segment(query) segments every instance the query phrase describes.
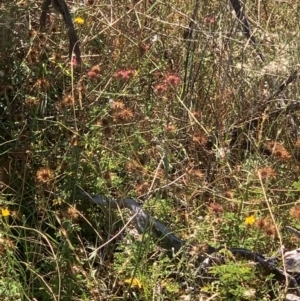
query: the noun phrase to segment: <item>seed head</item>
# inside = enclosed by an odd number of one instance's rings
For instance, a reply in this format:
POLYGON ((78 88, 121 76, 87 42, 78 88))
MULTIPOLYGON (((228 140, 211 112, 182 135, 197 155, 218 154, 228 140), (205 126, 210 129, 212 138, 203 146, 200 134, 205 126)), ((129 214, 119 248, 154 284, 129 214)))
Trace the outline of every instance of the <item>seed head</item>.
POLYGON ((295 219, 299 220, 300 218, 300 205, 296 205, 290 208, 290 213, 291 217, 293 217, 295 219))
POLYGON ((265 145, 265 149, 270 152, 271 155, 277 158, 281 161, 286 161, 290 159, 291 157, 290 153, 289 153, 283 145, 275 141, 268 141, 265 145))
POLYGON ((260 176, 262 179, 268 179, 276 177, 277 174, 275 170, 270 167, 266 167, 259 169, 257 172, 260 176))
POLYGON ((41 168, 37 171, 36 175, 36 179, 38 183, 46 183, 53 179, 54 176, 52 171, 48 168, 41 168))
POLYGON ((114 77, 118 79, 128 80, 132 78, 136 75, 136 70, 132 69, 125 69, 123 70, 119 70, 115 72, 114 77))
POLYGON ((218 215, 223 212, 223 208, 222 205, 215 202, 212 202, 209 206, 209 210, 213 213, 217 215, 218 215))

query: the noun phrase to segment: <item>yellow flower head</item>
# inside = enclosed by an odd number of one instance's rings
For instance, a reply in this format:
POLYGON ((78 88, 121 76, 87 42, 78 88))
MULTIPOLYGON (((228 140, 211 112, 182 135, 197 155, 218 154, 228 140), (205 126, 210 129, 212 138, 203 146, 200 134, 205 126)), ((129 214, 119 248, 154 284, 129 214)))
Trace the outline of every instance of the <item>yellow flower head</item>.
POLYGON ((132 278, 134 279, 126 279, 124 282, 128 284, 130 284, 131 288, 137 287, 140 288, 142 287, 142 285, 141 281, 137 278, 132 278))
POLYGON ((254 215, 252 215, 247 217, 246 217, 245 221, 245 225, 250 226, 254 224, 255 223, 255 219, 254 215))
POLYGON ((2 208, 1 211, 2 216, 5 217, 9 216, 10 215, 10 211, 6 208, 2 208))
POLYGON ((84 20, 84 19, 80 17, 76 17, 74 21, 74 23, 76 23, 80 25, 83 25, 85 21, 84 20))

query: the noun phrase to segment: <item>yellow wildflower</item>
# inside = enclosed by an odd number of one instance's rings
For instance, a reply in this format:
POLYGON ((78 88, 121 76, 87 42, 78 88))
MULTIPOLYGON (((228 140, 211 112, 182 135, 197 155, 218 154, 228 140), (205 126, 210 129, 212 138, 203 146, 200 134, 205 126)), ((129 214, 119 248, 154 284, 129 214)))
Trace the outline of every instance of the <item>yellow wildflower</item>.
POLYGON ((83 25, 85 21, 84 20, 84 19, 80 17, 76 17, 74 21, 74 23, 76 23, 80 25, 83 25))
POLYGON ((6 208, 2 208, 1 211, 2 216, 5 217, 9 216, 10 215, 10 211, 6 208))
POLYGON ((255 219, 254 215, 252 215, 247 217, 246 217, 245 221, 245 225, 250 226, 254 224, 255 223, 255 219))
POLYGON ((130 284, 131 288, 138 287, 138 288, 142 288, 142 284, 140 280, 137 278, 132 278, 134 279, 128 278, 130 279, 126 279, 124 282, 128 284, 130 284))

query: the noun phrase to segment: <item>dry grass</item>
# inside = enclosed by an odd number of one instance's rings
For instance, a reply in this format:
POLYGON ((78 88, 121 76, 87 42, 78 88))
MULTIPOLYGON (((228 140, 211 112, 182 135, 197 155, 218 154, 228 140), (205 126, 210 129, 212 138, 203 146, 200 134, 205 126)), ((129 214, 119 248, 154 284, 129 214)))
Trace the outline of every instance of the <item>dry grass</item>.
MULTIPOLYGON (((300 186, 299 174, 298 83, 294 76, 288 86, 277 90, 298 65, 298 3, 272 2, 247 3, 247 11, 255 37, 267 62, 260 61, 255 50, 242 34, 229 2, 205 1, 198 6, 193 2, 172 0, 167 3, 159 1, 101 1, 93 0, 68 2, 73 20, 78 16, 84 20, 83 24, 75 23, 85 70, 68 59, 68 40, 63 19, 55 12, 49 15, 45 32, 39 32, 40 2, 26 0, 0 4, 0 114, 1 120, 0 153, 1 208, 9 210, 10 216, 1 218, 0 254, 3 258, 0 271, 0 295, 4 300, 245 300, 245 293, 255 290, 254 300, 270 300, 284 291, 284 284, 274 283, 272 288, 264 283, 266 279, 248 267, 241 271, 241 280, 230 283, 234 291, 227 292, 228 284, 215 280, 216 286, 195 277, 198 251, 184 251, 177 260, 170 259, 146 236, 138 236, 129 226, 126 233, 97 252, 93 252, 117 233, 126 222, 129 214, 97 208, 76 199, 76 192, 81 189, 94 193, 120 198, 130 196, 138 199, 154 215, 194 246, 206 242, 218 246, 222 245, 246 247, 269 256, 280 247, 281 239, 287 248, 294 248, 298 242, 280 229, 281 225, 299 226, 298 198, 300 186), (255 217, 255 222, 245 225, 245 218, 255 217)), ((237 272, 229 263, 229 271, 237 272)))

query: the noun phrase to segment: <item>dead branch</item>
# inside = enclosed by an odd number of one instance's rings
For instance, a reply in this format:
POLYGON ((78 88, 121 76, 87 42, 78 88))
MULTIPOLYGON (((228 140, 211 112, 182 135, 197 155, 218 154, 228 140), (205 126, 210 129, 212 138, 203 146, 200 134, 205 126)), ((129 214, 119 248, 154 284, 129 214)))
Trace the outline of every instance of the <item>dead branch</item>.
POLYGON ((265 61, 264 57, 258 46, 255 38, 252 31, 247 17, 244 11, 244 7, 240 4, 239 0, 230 0, 230 2, 242 27, 242 31, 244 35, 250 42, 254 47, 259 58, 260 58, 261 62, 265 61))
POLYGON ((65 0, 44 0, 42 4, 42 11, 40 19, 40 30, 44 30, 46 26, 46 19, 50 4, 52 4, 53 8, 59 13, 63 16, 64 22, 65 22, 69 38, 69 55, 70 61, 72 58, 72 54, 75 53, 77 63, 82 64, 80 48, 79 47, 79 42, 74 26, 70 12, 65 0))

